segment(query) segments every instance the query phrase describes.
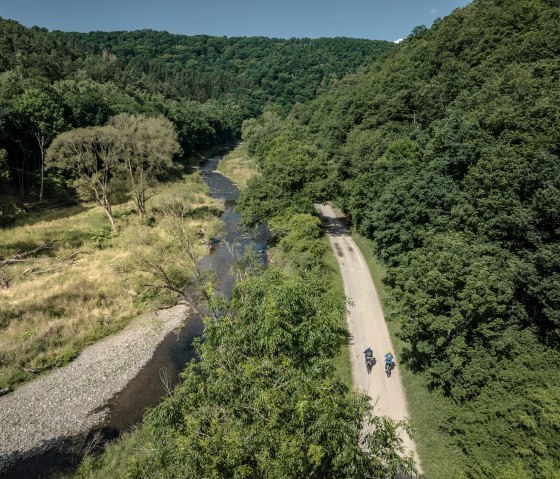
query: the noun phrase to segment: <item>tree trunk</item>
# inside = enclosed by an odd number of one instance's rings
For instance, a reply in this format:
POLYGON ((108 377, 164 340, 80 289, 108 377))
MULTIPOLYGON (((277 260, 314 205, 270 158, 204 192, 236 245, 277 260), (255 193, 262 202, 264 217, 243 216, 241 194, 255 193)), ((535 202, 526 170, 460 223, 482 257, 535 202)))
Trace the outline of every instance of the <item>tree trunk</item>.
POLYGON ((106 211, 106 213, 111 223, 111 229, 112 233, 116 233, 117 231, 117 227, 113 215, 112 217, 112 213, 110 211, 106 211))
POLYGON ((45 148, 41 147, 41 179, 40 188, 39 201, 41 202, 43 197, 44 179, 44 149, 45 148))
POLYGON ((132 165, 132 161, 127 161, 132 192, 139 216, 144 219, 146 213, 145 206, 145 187, 144 183, 143 170, 140 171, 138 180, 135 178, 135 174, 132 165))
POLYGON ((103 209, 111 224, 111 229, 113 233, 117 233, 117 228, 116 223, 112 214, 112 210, 111 205, 108 199, 107 192, 107 180, 106 182, 107 174, 107 170, 105 170, 104 175, 105 180, 102 186, 101 191, 101 196, 98 191, 94 188, 96 198, 101 205, 103 209))
POLYGON ((42 201, 44 185, 44 166, 45 146, 47 139, 45 135, 44 135, 40 129, 35 134, 39 147, 40 151, 41 173, 39 200, 40 202, 42 201))
POLYGON ((137 193, 136 203, 140 217, 143 218, 145 217, 145 201, 144 194, 143 190, 139 190, 137 193))
POLYGON ((112 212, 111 206, 107 203, 103 204, 102 205, 103 209, 111 224, 111 229, 113 233, 117 233, 117 229, 116 225, 112 212))
MULTIPOLYGON (((107 193, 107 187, 106 182, 98 189, 93 182, 85 176, 81 176, 89 185, 97 203, 102 207, 104 212, 108 218, 111 224, 111 229, 113 233, 117 233, 117 228, 116 223, 112 214, 112 210, 111 205, 108 200, 107 193)), ((105 178, 107 173, 105 170, 105 178)))
POLYGON ((21 155, 17 155, 18 161, 18 168, 16 168, 19 191, 21 198, 24 198, 25 194, 25 153, 21 150, 21 155))

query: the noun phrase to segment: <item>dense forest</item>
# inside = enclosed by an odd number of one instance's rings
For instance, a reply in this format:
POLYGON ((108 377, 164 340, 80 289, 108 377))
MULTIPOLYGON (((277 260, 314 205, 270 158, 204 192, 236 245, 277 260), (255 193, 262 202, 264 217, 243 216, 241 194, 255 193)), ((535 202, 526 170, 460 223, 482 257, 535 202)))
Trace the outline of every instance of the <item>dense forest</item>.
POLYGON ((151 31, 80 34, 46 30, 38 27, 26 28, 14 21, 0 19, 0 185, 2 189, 0 223, 7 224, 13 219, 18 206, 12 199, 26 200, 26 204, 45 199, 68 200, 75 194, 67 185, 72 175, 53 168, 44 172, 45 151, 58 134, 72 129, 104 125, 110 118, 121 113, 168 117, 177 130, 181 147, 186 156, 238 138, 243 120, 259 113, 267 103, 277 103, 288 109, 294 103, 312 98, 334 81, 387 51, 393 45, 387 42, 349 39, 281 40, 262 38, 219 38, 204 36, 191 37, 151 31))
MULTIPOLYGON (((429 27, 417 27, 402 44, 346 39, 291 40, 178 36, 152 31, 77 34, 25 28, 15 22, 0 19, 0 225, 11 222, 24 201, 73 199, 79 192, 71 161, 74 141, 128 153, 134 148, 117 133, 144 121, 155 131, 173 131, 165 161, 181 149, 187 155, 237 138, 240 133, 260 172, 245 188, 238 208, 249 226, 268 220, 272 228, 276 266, 258 275, 242 273, 230 304, 219 304, 198 346, 199 361, 189 365, 171 397, 149 413, 144 424, 98 459, 87 458, 77 476, 179 477, 185 473, 198 477, 387 477, 412 464, 400 456, 397 428, 406 426, 373 416, 363 397, 347 389, 335 375, 330 355, 349 340, 343 329, 344 301, 334 290, 323 258, 325 247, 312 203, 331 200, 347 212, 351 226, 370 240, 388 272, 386 282, 391 297, 389 320, 400 324, 400 337, 408 346, 401 360, 409 370, 425 379, 440 409, 432 411, 445 438, 461 451, 463 477, 507 479, 560 478, 560 23, 560 7, 556 0, 476 0, 429 27), (59 160, 50 162, 48 152, 59 152, 59 160), (365 420, 372 426, 368 435, 361 429, 365 420)), ((133 195, 137 211, 143 217, 143 192, 133 195)))
POLYGON ((353 227, 372 240, 377 254, 388 268, 387 282, 394 302, 389 319, 401 323, 401 336, 410 346, 404 359, 410 369, 426 377, 434 395, 443 398, 440 427, 465 455, 464 473, 471 478, 529 478, 560 477, 560 436, 558 416, 560 404, 560 212, 560 7, 555 0, 477 0, 428 28, 418 27, 397 49, 362 72, 352 74, 310 103, 295 106, 289 115, 269 108, 261 118, 245 122, 244 139, 262 174, 251 180, 242 197, 241 210, 247 224, 273 218, 285 211, 312 212, 314 201, 334 200, 347 212, 353 227))
MULTIPOLYGON (((228 93, 238 96, 246 96, 251 89, 259 101, 272 101, 286 106, 312 99, 320 89, 327 87, 335 79, 339 79, 344 74, 355 70, 360 65, 371 61, 393 46, 387 42, 347 38, 291 39, 272 39, 264 37, 223 37, 174 35, 150 30, 132 32, 94 32, 76 37, 92 48, 94 52, 110 51, 136 72, 141 72, 159 80, 163 79, 169 92, 191 99, 201 101, 228 93)), ((148 88, 158 89, 158 85, 146 84, 148 88)), ((71 37, 77 34, 66 34, 71 37)))

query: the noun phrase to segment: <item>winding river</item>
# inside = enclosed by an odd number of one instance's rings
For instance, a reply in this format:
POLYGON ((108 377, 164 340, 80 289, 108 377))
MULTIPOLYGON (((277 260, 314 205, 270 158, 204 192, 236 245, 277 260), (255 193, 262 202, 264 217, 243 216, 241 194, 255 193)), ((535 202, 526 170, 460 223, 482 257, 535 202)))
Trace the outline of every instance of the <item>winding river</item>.
MULTIPOLYGON (((143 369, 111 403, 111 418, 107 427, 119 431, 125 430, 141 419, 146 408, 153 407, 166 392, 161 379, 162 371, 170 379, 172 385, 176 385, 179 379, 179 374, 184 368, 187 362, 194 357, 193 339, 201 334, 203 329, 202 318, 196 314, 191 314, 179 334, 172 333, 160 344, 151 360, 143 369)), ((223 224, 223 241, 219 242, 210 254, 202 259, 200 265, 202 269, 214 269, 218 279, 218 293, 230 298, 235 281, 229 272, 236 258, 243 254, 247 248, 253 248, 262 262, 266 264, 266 257, 268 230, 264 224, 250 231, 242 228, 240 215, 234 210, 239 194, 239 188, 229 179, 215 170, 222 156, 214 156, 203 161, 198 168, 208 186, 210 196, 225 201, 225 210, 221 217, 223 224)))
MULTIPOLYGON (((92 450, 103 447, 105 442, 116 438, 141 420, 146 409, 157 405, 166 394, 166 387, 162 378, 167 382, 167 386, 175 386, 179 380, 179 375, 189 360, 194 358, 193 340, 203 332, 202 318, 196 314, 191 314, 178 333, 171 333, 160 343, 151 359, 123 390, 111 399, 108 405, 111 411, 108 419, 86 437, 73 438, 60 444, 53 450, 20 463, 1 476, 2 479, 41 478, 48 478, 60 473, 73 470, 82 458, 85 450, 92 450)), ((216 171, 221 156, 213 156, 200 163, 199 170, 209 189, 209 196, 225 201, 225 210, 221 217, 223 224, 223 241, 219 242, 210 254, 201 260, 201 268, 212 269, 216 272, 218 280, 218 291, 226 297, 230 297, 234 283, 230 270, 237 256, 252 247, 265 265, 268 234, 268 230, 264 224, 253 230, 247 231, 241 227, 239 214, 233 210, 239 196, 239 189, 231 180, 216 171)))

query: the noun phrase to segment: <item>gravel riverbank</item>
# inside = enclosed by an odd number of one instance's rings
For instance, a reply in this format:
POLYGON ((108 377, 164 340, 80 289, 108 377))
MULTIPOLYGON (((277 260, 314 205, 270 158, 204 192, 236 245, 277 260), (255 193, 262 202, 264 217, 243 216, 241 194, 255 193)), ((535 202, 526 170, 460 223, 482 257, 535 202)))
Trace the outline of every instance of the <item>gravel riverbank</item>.
POLYGON ((124 389, 150 359, 157 347, 169 333, 181 326, 189 311, 185 305, 178 305, 171 308, 138 316, 127 328, 88 347, 69 365, 41 376, 0 399, 0 475, 15 463, 49 450, 62 440, 84 434, 101 425, 107 418, 110 412, 108 404, 112 397, 124 389))

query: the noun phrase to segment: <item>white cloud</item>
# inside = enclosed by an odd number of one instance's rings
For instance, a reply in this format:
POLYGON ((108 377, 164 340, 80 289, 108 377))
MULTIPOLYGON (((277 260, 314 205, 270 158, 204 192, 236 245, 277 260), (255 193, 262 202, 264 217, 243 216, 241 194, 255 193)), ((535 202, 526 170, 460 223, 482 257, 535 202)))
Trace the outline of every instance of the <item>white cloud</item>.
POLYGON ((431 10, 430 8, 430 13, 433 14, 434 14, 438 13, 438 9, 434 8, 432 8, 431 10))
POLYGON ((404 39, 402 38, 398 38, 400 39, 395 40, 393 43, 397 44, 402 42, 404 39))

